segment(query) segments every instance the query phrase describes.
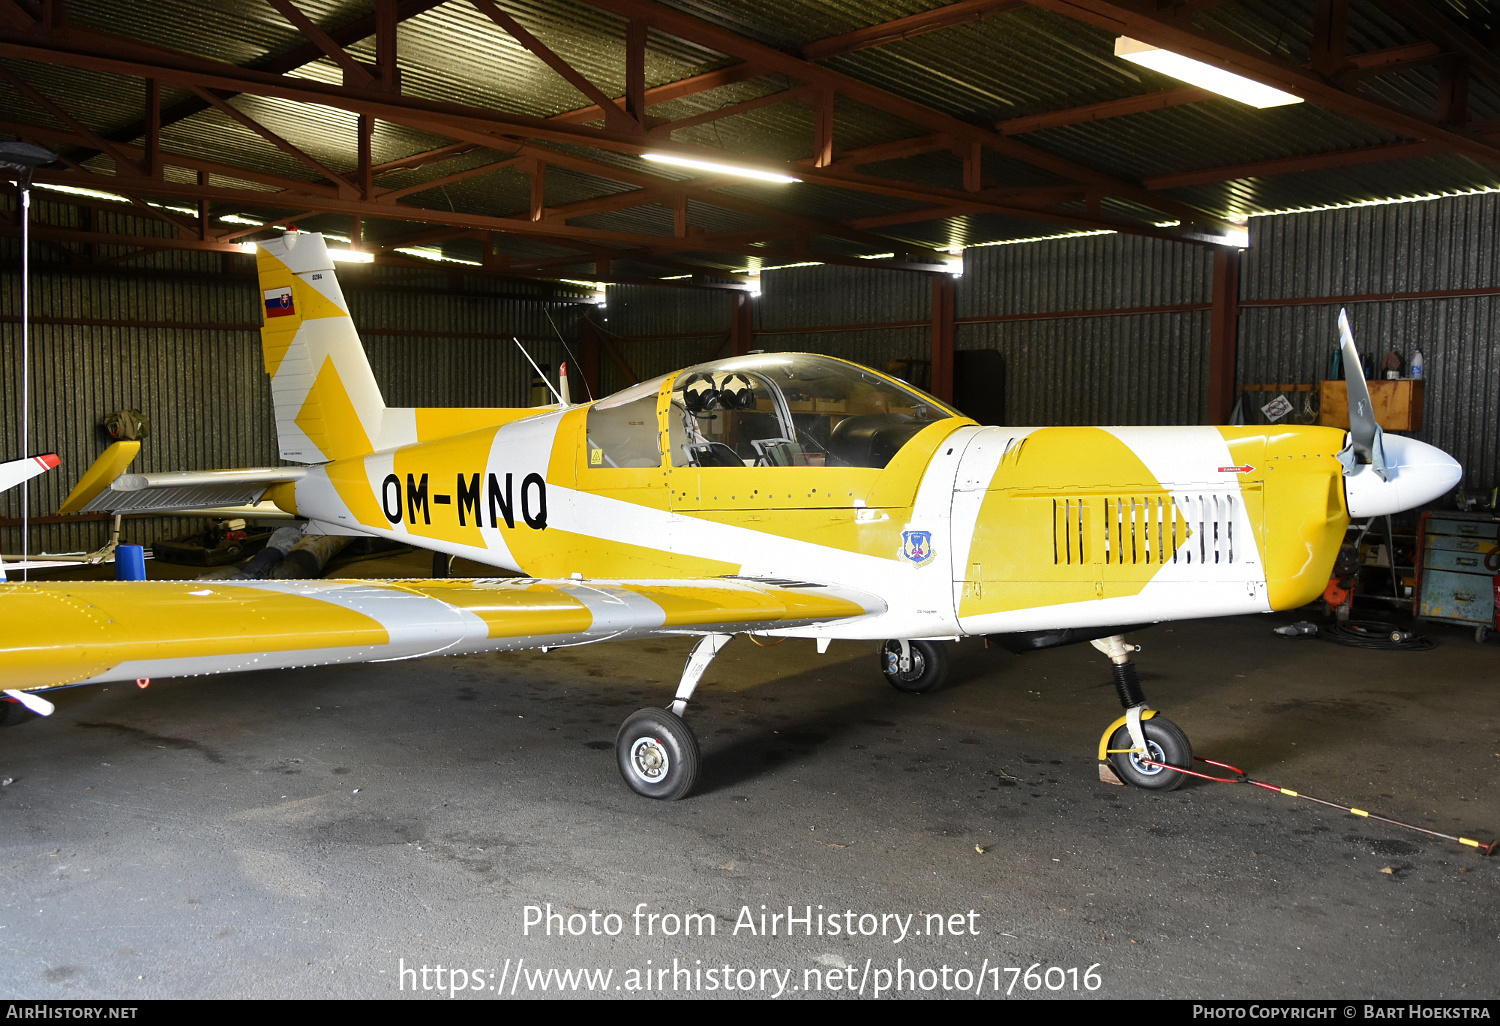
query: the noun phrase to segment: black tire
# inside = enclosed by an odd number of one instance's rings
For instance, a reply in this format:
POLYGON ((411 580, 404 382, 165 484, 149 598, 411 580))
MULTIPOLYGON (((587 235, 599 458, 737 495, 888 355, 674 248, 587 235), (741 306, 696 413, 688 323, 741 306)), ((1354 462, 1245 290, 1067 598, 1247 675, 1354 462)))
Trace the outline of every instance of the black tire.
POLYGON ((448 578, 451 574, 454 557, 448 554, 434 551, 432 559, 432 578, 448 578))
POLYGON ((889 683, 898 690, 908 693, 919 694, 934 691, 946 681, 948 670, 948 654, 945 646, 940 642, 912 641, 908 643, 910 650, 910 667, 904 671, 900 668, 901 645, 899 641, 886 641, 881 652, 881 669, 889 683))
POLYGON ((649 798, 666 801, 676 800, 687 794, 696 782, 702 760, 696 736, 683 720, 668 710, 654 707, 639 710, 625 720, 616 738, 617 765, 627 785, 637 793, 649 798))
POLYGON ((37 717, 19 703, 8 699, 0 702, 0 727, 12 727, 37 717))
MULTIPOLYGON (((1183 731, 1174 723, 1162 716, 1158 715, 1142 722, 1142 728, 1152 760, 1185 769, 1192 768, 1193 758, 1191 743, 1183 731)), ((1188 779, 1186 775, 1166 768, 1140 765, 1137 753, 1117 751, 1108 756, 1111 767, 1124 783, 1144 789, 1166 791, 1175 789, 1188 779)), ((1133 748, 1127 725, 1122 725, 1112 735, 1107 747, 1112 750, 1133 748)))

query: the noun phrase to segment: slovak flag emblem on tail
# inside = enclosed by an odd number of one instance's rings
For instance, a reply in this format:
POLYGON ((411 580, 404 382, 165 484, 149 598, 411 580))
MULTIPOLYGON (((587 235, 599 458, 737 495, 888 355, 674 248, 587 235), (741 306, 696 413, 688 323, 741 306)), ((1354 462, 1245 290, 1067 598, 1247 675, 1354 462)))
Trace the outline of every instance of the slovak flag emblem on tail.
POLYGON ((265 316, 270 317, 291 315, 295 313, 292 290, 290 286, 264 290, 265 316))

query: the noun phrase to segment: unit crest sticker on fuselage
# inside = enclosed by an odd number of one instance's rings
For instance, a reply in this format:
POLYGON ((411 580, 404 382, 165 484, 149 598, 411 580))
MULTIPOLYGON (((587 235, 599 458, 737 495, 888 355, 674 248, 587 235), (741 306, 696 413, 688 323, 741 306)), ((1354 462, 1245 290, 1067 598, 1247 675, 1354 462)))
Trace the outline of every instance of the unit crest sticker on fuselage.
POLYGON ((903 531, 902 556, 916 566, 926 566, 933 558, 932 531, 912 531, 903 531))

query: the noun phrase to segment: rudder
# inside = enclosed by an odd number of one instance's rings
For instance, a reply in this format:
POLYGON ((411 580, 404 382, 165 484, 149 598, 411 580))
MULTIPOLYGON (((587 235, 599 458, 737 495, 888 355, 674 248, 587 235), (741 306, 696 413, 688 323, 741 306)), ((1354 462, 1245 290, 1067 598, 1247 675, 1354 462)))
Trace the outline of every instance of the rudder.
POLYGON ((271 385, 281 459, 295 462, 319 463, 371 453, 381 433, 385 405, 333 269, 333 263, 320 233, 288 233, 281 238, 257 243, 257 268, 264 301, 263 358, 271 385))

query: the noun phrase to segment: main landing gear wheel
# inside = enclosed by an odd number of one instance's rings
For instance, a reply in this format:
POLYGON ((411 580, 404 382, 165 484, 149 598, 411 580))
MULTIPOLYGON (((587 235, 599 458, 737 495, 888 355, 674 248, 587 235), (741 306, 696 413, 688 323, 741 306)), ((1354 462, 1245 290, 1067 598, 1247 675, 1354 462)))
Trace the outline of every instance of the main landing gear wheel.
POLYGON ((618 733, 615 745, 619 769, 627 785, 637 793, 649 798, 667 801, 676 800, 689 792, 697 779, 701 758, 698 742, 692 731, 681 718, 668 710, 657 708, 644 708, 628 717, 618 733))
POLYGON ((892 686, 901 691, 916 694, 925 693, 935 690, 945 682, 948 670, 948 653, 941 642, 915 641, 906 642, 904 653, 902 641, 885 641, 881 654, 881 670, 892 686))
MULTIPOLYGON (((1142 762, 1142 754, 1136 751, 1124 751, 1134 747, 1127 724, 1121 725, 1110 737, 1107 747, 1113 753, 1108 755, 1110 765, 1122 782, 1145 789, 1165 791, 1177 788, 1187 779, 1186 775, 1161 766, 1148 765, 1142 762)), ((1192 768, 1193 758, 1191 743, 1183 731, 1175 724, 1159 714, 1141 723, 1148 751, 1146 758, 1152 761, 1186 769, 1192 768)))

